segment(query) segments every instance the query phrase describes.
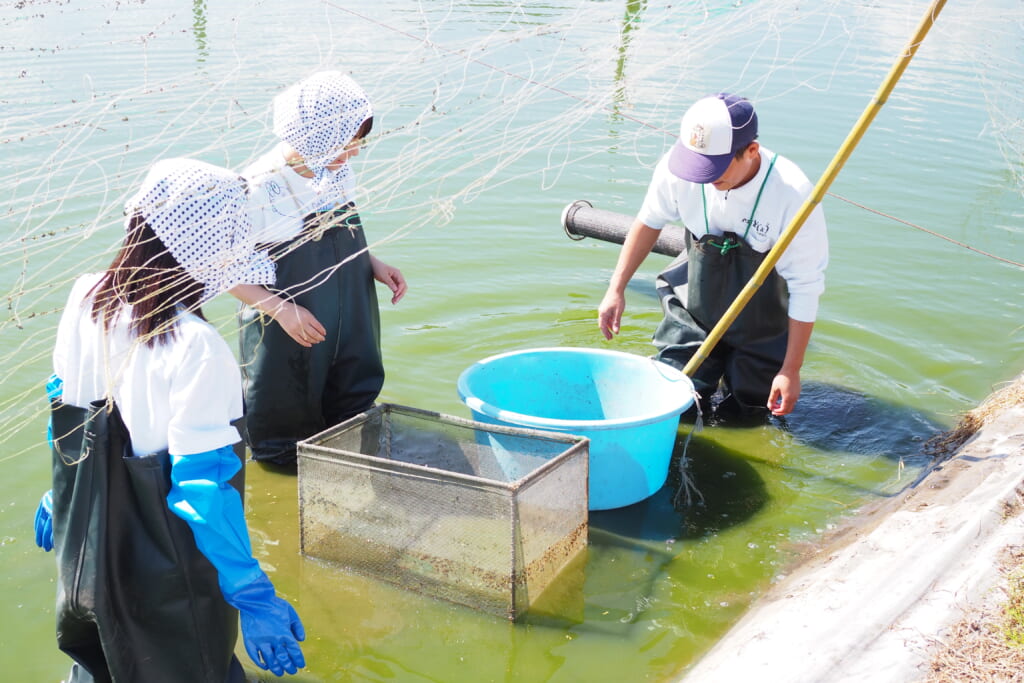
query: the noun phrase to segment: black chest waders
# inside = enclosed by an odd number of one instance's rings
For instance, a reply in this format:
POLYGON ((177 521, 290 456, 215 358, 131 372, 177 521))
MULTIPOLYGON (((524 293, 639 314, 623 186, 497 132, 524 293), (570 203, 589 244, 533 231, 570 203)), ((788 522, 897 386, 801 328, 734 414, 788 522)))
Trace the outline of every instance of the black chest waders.
POLYGON ((310 311, 326 329, 326 340, 307 348, 298 344, 276 323, 246 305, 239 309, 241 367, 252 458, 288 466, 296 462, 296 443, 372 407, 384 383, 384 371, 380 346, 379 311, 370 258, 359 216, 351 205, 334 211, 307 215, 303 233, 293 241, 276 246, 271 253, 276 260, 277 276, 273 291, 310 311))
MULTIPOLYGON (((233 653, 237 638, 238 614, 222 597, 216 570, 197 548, 191 529, 169 509, 170 459, 166 451, 134 458, 129 435, 116 406, 100 399, 85 409, 51 400, 52 427, 54 548, 58 567, 57 645, 75 661, 68 683, 243 683, 245 674, 233 653)), ((244 468, 230 482, 241 494, 244 489, 244 468)), ((236 444, 235 451, 242 459, 242 444, 236 444)))
MULTIPOLYGON (((665 316, 652 337, 661 359, 681 369, 691 358, 712 329, 761 265, 766 255, 751 248, 746 241, 760 198, 775 161, 773 157, 754 204, 743 235, 728 231, 720 236, 710 235, 705 202, 705 234, 695 242, 690 232, 686 233, 687 250, 658 275, 657 289, 665 316)), ((788 290, 784 279, 773 269, 691 379, 705 403, 723 381, 726 394, 734 399, 743 411, 760 409, 767 403, 772 381, 784 362, 788 335, 788 290)))

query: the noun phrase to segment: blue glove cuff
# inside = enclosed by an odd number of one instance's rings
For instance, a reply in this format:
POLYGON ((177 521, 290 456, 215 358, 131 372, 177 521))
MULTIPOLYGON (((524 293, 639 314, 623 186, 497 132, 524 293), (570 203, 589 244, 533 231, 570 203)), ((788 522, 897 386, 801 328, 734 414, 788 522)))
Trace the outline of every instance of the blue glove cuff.
POLYGON ((264 608, 276 595, 275 589, 269 578, 261 571, 259 575, 247 584, 236 586, 231 595, 225 594, 225 598, 230 604, 241 612, 251 612, 264 608))
POLYGON ((46 388, 47 398, 50 400, 59 399, 62 397, 63 385, 63 380, 54 373, 48 379, 46 383, 46 388))
MULTIPOLYGON (((54 373, 48 379, 45 386, 48 400, 52 401, 62 398, 63 384, 63 380, 54 373)), ((47 440, 50 447, 53 448, 53 438, 52 415, 47 423, 47 440)))

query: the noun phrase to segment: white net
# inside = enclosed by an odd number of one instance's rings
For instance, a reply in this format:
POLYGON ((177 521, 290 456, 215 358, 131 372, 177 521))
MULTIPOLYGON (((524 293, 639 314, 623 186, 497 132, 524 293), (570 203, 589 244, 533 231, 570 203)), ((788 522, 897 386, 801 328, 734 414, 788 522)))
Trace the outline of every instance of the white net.
MULTIPOLYGON (((154 160, 183 155, 240 170, 274 143, 269 117, 272 96, 319 68, 350 71, 371 96, 378 119, 368 149, 354 164, 359 183, 359 207, 378 221, 369 228, 371 247, 394 243, 421 229, 442 230, 484 192, 541 193, 562 187, 572 174, 610 170, 600 185, 612 205, 622 200, 617 177, 627 166, 640 182, 674 136, 679 114, 689 101, 712 90, 736 90, 765 108, 830 92, 840 98, 862 92, 864 103, 920 18, 924 3, 803 3, 792 1, 671 3, 650 1, 529 3, 415 2, 370 5, 336 1, 193 3, 107 1, 82 3, 21 0, 0 5, 0 59, 5 66, 0 141, 5 173, 0 180, 0 289, 4 294, 0 358, 8 378, 0 405, 0 443, 8 460, 36 446, 21 433, 42 423, 41 381, 48 373, 56 320, 71 282, 78 274, 105 268, 122 239, 122 208, 154 160)), ((980 1, 949 7, 917 59, 934 63, 948 60, 981 84, 988 118, 979 134, 996 138, 1015 186, 1023 186, 1024 130, 1018 113, 1024 96, 1020 72, 1024 9, 1007 1, 996 11, 980 1)), ((911 69, 901 87, 910 98, 951 99, 957 95, 911 69)), ((833 149, 854 118, 814 130, 790 124, 791 135, 822 135, 822 148, 833 149)), ((572 189, 551 199, 555 208, 574 198, 572 189)))

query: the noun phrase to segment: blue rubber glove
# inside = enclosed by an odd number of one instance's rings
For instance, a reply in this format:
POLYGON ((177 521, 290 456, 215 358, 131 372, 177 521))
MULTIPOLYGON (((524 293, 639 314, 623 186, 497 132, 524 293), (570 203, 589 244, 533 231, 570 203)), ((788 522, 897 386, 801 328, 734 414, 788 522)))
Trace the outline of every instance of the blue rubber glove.
POLYGON ((229 601, 240 612, 243 640, 247 653, 256 664, 280 677, 285 672, 293 674, 305 665, 304 656, 297 642, 305 639, 304 628, 294 608, 286 601, 275 595, 274 587, 264 574, 260 579, 238 590, 229 601))
POLYGON ((34 521, 35 535, 35 540, 38 546, 48 552, 53 549, 52 493, 52 489, 44 493, 37 508, 34 521))
MULTIPOLYGON (((43 495, 37 509, 34 520, 35 538, 37 545, 49 553, 53 548, 52 492, 52 488, 43 495)), ((51 374, 46 383, 47 398, 51 400, 60 399, 62 395, 63 381, 55 374, 51 374)), ((53 448, 52 417, 47 424, 47 439, 49 446, 53 448)))
POLYGON ((230 445, 213 451, 182 456, 171 455, 171 490, 168 496, 170 509, 189 524, 199 549, 218 571, 218 581, 225 600, 240 612, 243 638, 246 649, 255 664, 276 674, 295 673, 306 664, 298 643, 306 637, 299 617, 289 603, 276 596, 274 587, 253 557, 240 494, 228 483, 242 465, 230 445))
POLYGON ((61 399, 63 387, 63 380, 54 373, 48 378, 46 383, 47 399, 61 399))
MULTIPOLYGON (((61 378, 55 374, 51 374, 46 384, 47 400, 59 400, 62 396, 63 383, 61 378)), ((53 448, 52 415, 47 424, 47 440, 50 447, 53 448)))

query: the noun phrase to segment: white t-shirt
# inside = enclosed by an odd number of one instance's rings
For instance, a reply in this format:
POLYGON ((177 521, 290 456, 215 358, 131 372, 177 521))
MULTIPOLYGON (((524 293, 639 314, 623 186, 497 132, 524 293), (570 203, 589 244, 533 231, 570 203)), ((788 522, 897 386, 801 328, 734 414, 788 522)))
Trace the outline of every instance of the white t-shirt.
MULTIPOLYGON (((660 230, 666 223, 680 221, 698 239, 708 232, 714 235, 732 232, 742 236, 747 229, 747 224, 774 154, 761 145, 761 161, 758 173, 744 185, 724 192, 709 184, 703 186, 707 205, 707 231, 701 185, 680 179, 669 171, 667 153, 656 167, 638 218, 649 227, 660 230)), ((789 293, 788 316, 798 321, 813 322, 816 318, 819 297, 824 290, 825 280, 824 274, 828 261, 828 243, 824 214, 820 205, 815 207, 776 265, 776 270, 786 281, 789 293)), ((764 253, 772 247, 813 190, 813 186, 797 165, 779 155, 761 194, 746 241, 756 251, 764 253)))
POLYGON ((73 287, 59 325, 53 358, 55 374, 63 380, 63 402, 85 408, 91 402, 112 394, 130 434, 135 455, 143 455, 165 449, 176 456, 200 453, 237 443, 241 436, 229 422, 243 415, 240 371, 228 345, 212 326, 191 313, 182 313, 172 338, 151 348, 129 335, 127 315, 121 315, 107 335, 91 316, 91 303, 83 300, 102 275, 91 274, 80 277, 73 287))
POLYGON ((265 154, 242 172, 249 185, 248 211, 252 222, 255 241, 262 244, 287 242, 297 237, 303 229, 303 219, 312 212, 353 201, 355 178, 340 196, 328 197, 318 195, 311 185, 310 180, 298 174, 288 165, 280 148, 276 146, 273 150, 265 154))

